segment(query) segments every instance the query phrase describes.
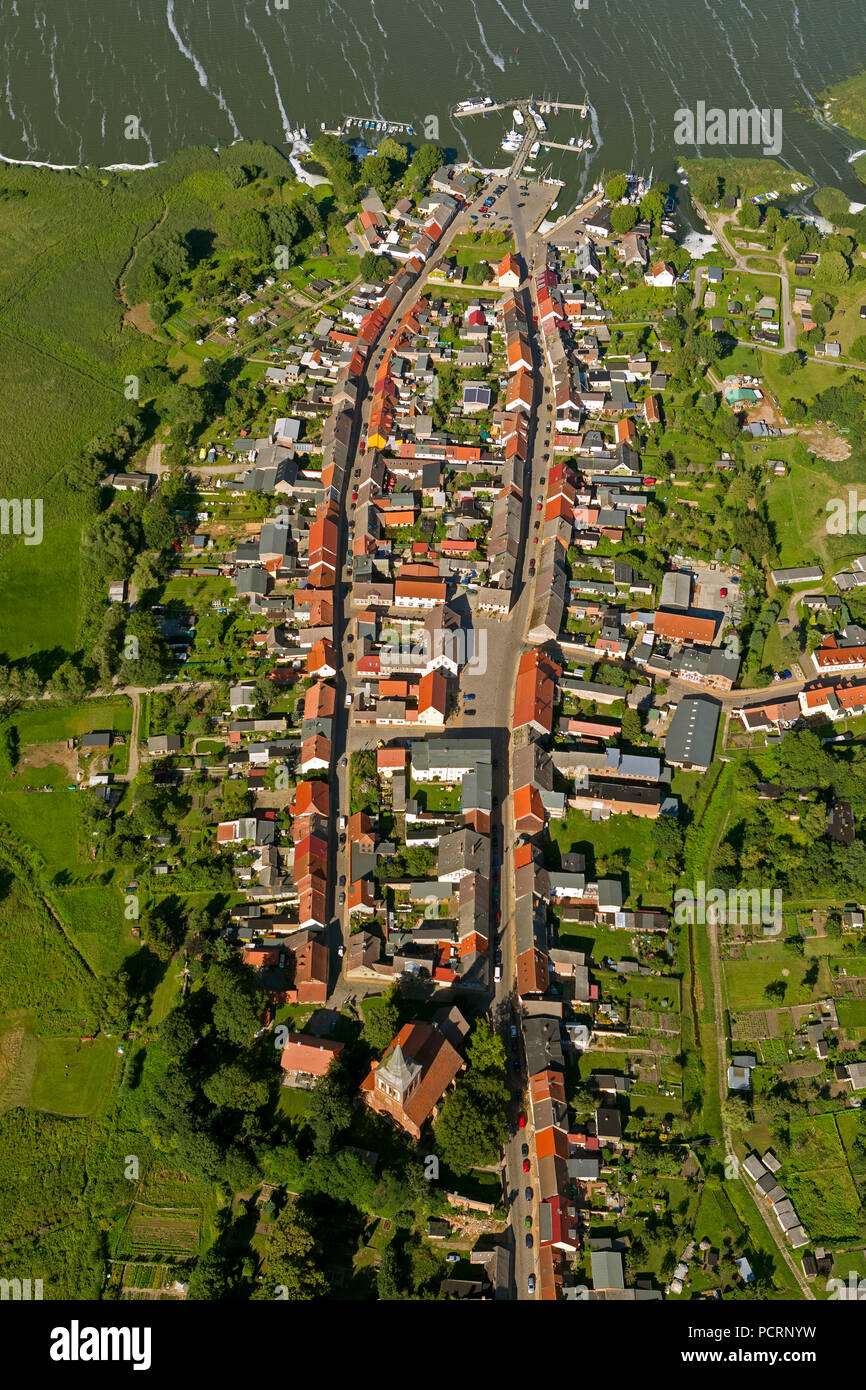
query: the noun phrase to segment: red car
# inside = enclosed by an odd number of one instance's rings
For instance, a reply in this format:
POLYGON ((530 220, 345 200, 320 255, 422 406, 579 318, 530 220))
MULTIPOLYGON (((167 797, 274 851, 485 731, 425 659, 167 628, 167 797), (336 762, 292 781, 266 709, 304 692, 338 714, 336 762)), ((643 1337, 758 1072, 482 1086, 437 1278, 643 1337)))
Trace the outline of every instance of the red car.
POLYGON ((524 1159, 522 1167, 524 1175, 530 1173, 530 1163, 528 1159, 524 1159))
POLYGON ((727 597, 728 590, 725 586, 720 589, 720 597, 727 597))
POLYGON ((524 1129, 526 1125, 526 1121, 525 1114, 521 1112, 518 1118, 518 1129, 524 1129))
POLYGON ((536 509, 539 513, 542 509, 542 505, 541 503, 537 503, 536 509))

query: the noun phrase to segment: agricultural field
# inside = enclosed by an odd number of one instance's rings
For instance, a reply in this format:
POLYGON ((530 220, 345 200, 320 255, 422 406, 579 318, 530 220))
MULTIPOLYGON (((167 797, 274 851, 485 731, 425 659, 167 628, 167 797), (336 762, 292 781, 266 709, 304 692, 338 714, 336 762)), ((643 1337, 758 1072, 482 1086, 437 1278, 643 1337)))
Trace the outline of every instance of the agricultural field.
POLYGON ((199 1247, 201 1213, 198 1208, 176 1210, 148 1205, 136 1201, 131 1210, 119 1248, 119 1253, 134 1254, 156 1253, 183 1257, 195 1255, 199 1247))

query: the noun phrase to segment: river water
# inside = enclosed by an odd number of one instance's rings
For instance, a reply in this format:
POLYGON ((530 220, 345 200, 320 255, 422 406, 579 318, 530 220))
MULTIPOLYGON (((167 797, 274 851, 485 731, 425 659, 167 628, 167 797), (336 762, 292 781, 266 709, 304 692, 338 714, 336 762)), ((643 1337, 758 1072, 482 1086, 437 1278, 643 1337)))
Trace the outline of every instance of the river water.
POLYGON ((858 70, 866 57, 862 0, 577 0, 475 0, 96 0, 0 0, 0 155, 53 163, 144 164, 188 144, 222 145, 244 136, 283 144, 291 131, 305 125, 311 136, 351 115, 413 123, 416 132, 438 128, 440 142, 491 166, 508 164, 497 149, 512 113, 454 122, 450 114, 455 102, 483 93, 497 99, 535 95, 580 103, 586 94, 595 113, 590 125, 571 112, 550 118, 550 136, 560 141, 589 134, 594 146, 588 157, 550 151, 532 166, 566 180, 568 199, 606 171, 629 167, 675 180, 681 154, 722 154, 720 148, 680 149, 674 144, 675 110, 704 101, 708 106, 781 108, 784 122, 781 161, 821 183, 834 184, 856 198, 863 192, 847 160, 859 144, 842 130, 813 119, 817 96, 828 83, 858 70))

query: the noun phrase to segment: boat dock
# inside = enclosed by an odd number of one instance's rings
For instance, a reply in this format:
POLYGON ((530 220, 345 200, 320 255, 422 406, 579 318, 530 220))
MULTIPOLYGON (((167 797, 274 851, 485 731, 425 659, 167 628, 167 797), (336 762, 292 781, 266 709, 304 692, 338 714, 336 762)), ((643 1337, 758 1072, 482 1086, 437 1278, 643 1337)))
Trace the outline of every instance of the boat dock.
POLYGON ((352 115, 344 118, 340 126, 335 129, 327 128, 325 122, 321 123, 321 130, 325 133, 341 137, 353 130, 360 132, 367 131, 385 136, 399 134, 413 135, 415 131, 412 122, 393 121, 380 118, 366 117, 359 117, 352 115))
POLYGON ((591 108, 586 100, 582 103, 571 103, 548 97, 539 98, 531 95, 530 96, 504 100, 493 103, 475 102, 467 105, 459 104, 452 109, 452 117, 458 119, 465 117, 485 114, 489 112, 500 111, 516 106, 526 113, 527 106, 532 105, 538 110, 546 108, 557 113, 561 111, 578 111, 584 119, 589 113, 591 108))
POLYGON ((582 144, 575 143, 573 144, 556 142, 542 139, 539 142, 543 148, 561 150, 577 154, 583 154, 586 147, 582 144))

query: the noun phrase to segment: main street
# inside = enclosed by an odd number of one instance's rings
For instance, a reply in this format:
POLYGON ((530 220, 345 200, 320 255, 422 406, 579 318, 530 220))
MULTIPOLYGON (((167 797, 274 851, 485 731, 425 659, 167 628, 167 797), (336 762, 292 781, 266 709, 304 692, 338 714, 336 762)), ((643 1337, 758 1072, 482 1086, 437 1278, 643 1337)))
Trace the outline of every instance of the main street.
MULTIPOLYGON (((461 682, 461 694, 472 696, 448 730, 491 739, 493 754, 494 833, 498 847, 501 921, 498 934, 493 930, 490 947, 502 951, 501 979, 493 988, 492 1017, 509 1045, 515 1015, 516 958, 513 925, 513 826, 510 798, 511 729, 517 668, 534 599, 534 580, 528 569, 539 548, 534 497, 542 490, 552 444, 553 409, 538 339, 533 331, 532 344, 538 390, 536 409, 530 428, 521 534, 522 571, 508 618, 477 618, 472 626, 486 641, 486 662, 466 666, 461 682)), ((340 823, 350 815, 350 755, 360 748, 376 748, 382 731, 355 723, 345 697, 352 687, 354 652, 346 601, 351 590, 348 506, 343 507, 339 527, 339 581, 334 590, 334 641, 339 654, 331 775, 331 805, 337 808, 329 826, 332 872, 330 883, 328 942, 332 961, 330 1001, 336 1008, 378 986, 356 986, 345 977, 346 949, 351 932, 339 883, 350 879, 349 846, 340 847, 340 823)), ((473 203, 456 216, 435 254, 391 316, 390 327, 370 356, 363 377, 359 425, 350 447, 349 487, 360 440, 366 432, 374 383, 393 330, 407 310, 428 291, 441 288, 430 275, 455 238, 467 229, 491 187, 506 186, 491 210, 489 221, 503 220, 513 228, 515 252, 531 272, 535 256, 542 245, 534 229, 547 213, 552 195, 549 187, 503 178, 487 180, 473 203)), ((513 1211, 514 1275, 517 1297, 527 1297, 528 1276, 535 1271, 534 1251, 526 1250, 523 1225, 530 1208, 525 1204, 520 1142, 531 1142, 529 1131, 517 1131, 517 1110, 526 1108, 522 1099, 510 1102, 509 1119, 513 1134, 507 1145, 503 1181, 513 1211)), ((517 1052, 509 1051, 510 1090, 522 1095, 521 1066, 517 1052)))

